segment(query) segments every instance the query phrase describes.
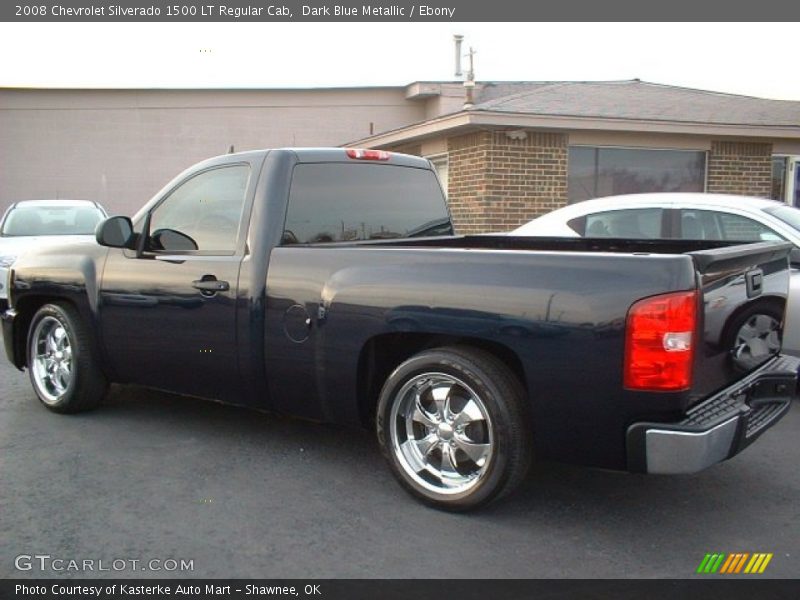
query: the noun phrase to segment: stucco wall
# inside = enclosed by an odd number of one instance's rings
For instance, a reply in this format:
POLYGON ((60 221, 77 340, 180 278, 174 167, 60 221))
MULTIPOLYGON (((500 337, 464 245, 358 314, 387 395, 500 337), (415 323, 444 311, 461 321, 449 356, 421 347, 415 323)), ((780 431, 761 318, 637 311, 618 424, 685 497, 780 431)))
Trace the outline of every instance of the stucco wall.
POLYGON ((406 101, 403 88, 326 90, 0 90, 0 211, 16 200, 59 197, 98 200, 113 213, 131 214, 181 170, 203 159, 228 152, 232 144, 236 151, 283 146, 333 146, 424 119, 424 104, 406 101))

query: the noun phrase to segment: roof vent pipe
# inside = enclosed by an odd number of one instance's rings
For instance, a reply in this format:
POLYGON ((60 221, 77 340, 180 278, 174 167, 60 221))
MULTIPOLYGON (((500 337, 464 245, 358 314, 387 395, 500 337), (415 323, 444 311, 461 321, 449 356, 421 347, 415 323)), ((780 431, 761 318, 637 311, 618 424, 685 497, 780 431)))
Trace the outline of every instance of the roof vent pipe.
POLYGON ((471 108, 474 104, 475 73, 474 72, 474 57, 475 51, 471 46, 468 53, 469 61, 469 71, 468 71, 464 82, 465 94, 465 100, 464 109, 471 108))
POLYGON ((463 74, 461 64, 461 49, 462 43, 464 36, 462 35, 456 34, 453 36, 455 45, 455 76, 460 78, 463 74))

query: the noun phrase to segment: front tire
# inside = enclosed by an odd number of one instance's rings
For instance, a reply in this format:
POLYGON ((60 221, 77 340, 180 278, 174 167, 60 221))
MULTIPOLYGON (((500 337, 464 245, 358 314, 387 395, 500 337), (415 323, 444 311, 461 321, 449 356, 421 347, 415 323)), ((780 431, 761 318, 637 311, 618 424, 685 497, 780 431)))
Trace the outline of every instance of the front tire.
POLYGON ((32 319, 27 342, 28 368, 32 386, 40 401, 50 410, 60 413, 74 413, 94 408, 103 400, 107 387, 107 381, 100 370, 94 355, 90 332, 74 307, 65 303, 54 303, 41 306, 32 319))
POLYGON ((394 475, 407 491, 424 502, 437 508, 455 511, 475 509, 508 494, 523 480, 531 460, 532 440, 527 398, 517 377, 493 355, 473 348, 447 347, 422 352, 402 363, 387 379, 380 396, 377 414, 377 432, 382 451, 394 475))

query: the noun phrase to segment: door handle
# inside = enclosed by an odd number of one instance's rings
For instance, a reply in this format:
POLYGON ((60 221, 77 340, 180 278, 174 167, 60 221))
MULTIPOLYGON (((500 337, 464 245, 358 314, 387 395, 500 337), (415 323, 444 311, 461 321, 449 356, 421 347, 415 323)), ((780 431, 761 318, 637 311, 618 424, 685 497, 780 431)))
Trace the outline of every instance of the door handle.
POLYGON ((207 277, 200 280, 196 280, 192 282, 192 286, 205 294, 213 294, 222 291, 228 291, 230 288, 229 282, 218 280, 212 276, 205 276, 207 277))

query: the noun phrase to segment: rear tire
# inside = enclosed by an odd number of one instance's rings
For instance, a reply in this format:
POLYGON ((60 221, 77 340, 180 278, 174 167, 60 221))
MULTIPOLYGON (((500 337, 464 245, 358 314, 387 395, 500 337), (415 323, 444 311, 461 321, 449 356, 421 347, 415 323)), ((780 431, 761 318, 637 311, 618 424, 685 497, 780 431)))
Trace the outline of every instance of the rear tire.
POLYGON ((465 511, 483 506, 511 492, 524 478, 530 464, 533 447, 527 397, 517 377, 498 359, 485 351, 464 347, 447 347, 420 352, 397 367, 387 380, 380 395, 376 421, 378 439, 383 453, 394 475, 409 493, 429 505, 451 511, 465 511))
POLYGON ((52 303, 42 306, 34 315, 28 332, 27 347, 28 368, 32 386, 40 401, 50 410, 60 413, 73 413, 93 409, 103 400, 107 387, 107 382, 100 369, 94 353, 91 334, 75 308, 68 303, 52 303))

